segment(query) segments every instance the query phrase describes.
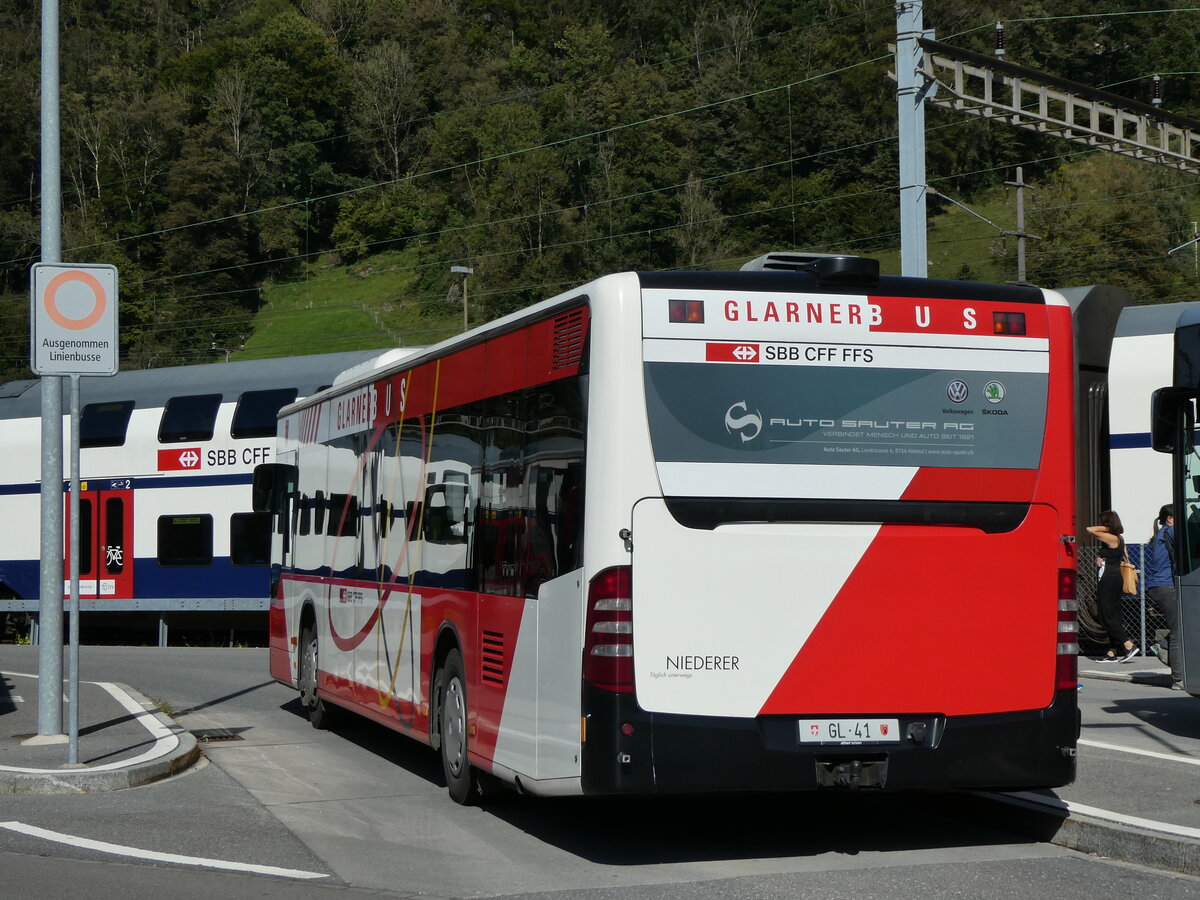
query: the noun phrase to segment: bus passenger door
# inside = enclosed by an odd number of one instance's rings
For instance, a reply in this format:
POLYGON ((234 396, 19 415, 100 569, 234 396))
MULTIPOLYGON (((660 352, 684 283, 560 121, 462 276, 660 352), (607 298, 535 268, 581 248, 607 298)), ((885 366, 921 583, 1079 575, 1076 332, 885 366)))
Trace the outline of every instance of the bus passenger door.
MULTIPOLYGON (((128 480, 84 481, 80 483, 79 598, 106 600, 123 600, 133 598, 133 492, 128 480)), ((71 572, 70 499, 68 494, 65 503, 65 532, 68 542, 64 548, 64 597, 69 597, 71 572)))
POLYGON ((1194 696, 1200 696, 1200 446, 1194 443, 1200 440, 1200 427, 1192 425, 1183 447, 1176 455, 1177 472, 1182 476, 1181 508, 1177 504, 1175 512, 1176 558, 1178 597, 1177 629, 1170 652, 1181 656, 1184 689, 1194 696))
MULTIPOLYGON (((1174 554, 1172 559, 1177 590, 1177 614, 1169 649, 1172 674, 1181 674, 1183 689, 1194 696, 1200 696, 1200 442, 1200 394, 1193 387, 1166 387, 1155 391, 1151 399, 1151 445, 1154 450, 1173 455, 1174 554)), ((1194 354, 1183 354, 1182 348, 1195 346, 1200 329, 1179 327, 1176 332, 1176 361, 1194 358, 1194 354)))

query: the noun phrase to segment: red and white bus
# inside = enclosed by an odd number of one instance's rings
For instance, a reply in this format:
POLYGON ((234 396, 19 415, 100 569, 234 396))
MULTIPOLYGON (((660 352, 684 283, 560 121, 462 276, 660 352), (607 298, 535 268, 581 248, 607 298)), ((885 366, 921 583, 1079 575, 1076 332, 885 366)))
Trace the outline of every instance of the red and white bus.
POLYGON ((1030 287, 880 277, 875 260, 772 254, 739 271, 617 273, 403 358, 343 376, 331 389, 281 410, 276 463, 260 469, 258 494, 275 507, 277 580, 271 610, 271 673, 299 690, 314 726, 348 709, 440 749, 451 797, 467 803, 485 774, 534 795, 813 789, 838 786, 906 789, 1047 787, 1071 782, 1078 729, 1075 656, 1073 361, 1070 308, 1059 294, 1030 287), (977 664, 981 642, 992 648, 987 667, 977 664))

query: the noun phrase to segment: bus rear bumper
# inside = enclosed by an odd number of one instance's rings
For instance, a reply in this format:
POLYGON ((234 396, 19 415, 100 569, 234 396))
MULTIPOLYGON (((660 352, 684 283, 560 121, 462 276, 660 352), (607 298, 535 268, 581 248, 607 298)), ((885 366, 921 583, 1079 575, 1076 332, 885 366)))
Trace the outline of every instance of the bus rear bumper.
POLYGON ((742 719, 654 714, 640 710, 632 696, 608 694, 585 686, 584 697, 589 722, 581 763, 584 794, 726 791, 796 791, 847 788, 880 789, 889 791, 979 789, 1013 790, 1064 786, 1074 780, 1079 718, 1075 691, 1059 691, 1048 708, 973 716, 899 715, 899 743, 841 746, 802 744, 799 738, 799 718, 778 716, 742 719))

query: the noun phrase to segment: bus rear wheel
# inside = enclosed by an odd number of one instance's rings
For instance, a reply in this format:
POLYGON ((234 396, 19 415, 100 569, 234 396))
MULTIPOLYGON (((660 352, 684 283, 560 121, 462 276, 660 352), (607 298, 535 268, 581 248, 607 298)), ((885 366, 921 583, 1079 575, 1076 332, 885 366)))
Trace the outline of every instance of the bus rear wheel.
POLYGON ((336 723, 337 710, 323 701, 319 695, 317 688, 318 656, 317 632, 309 625, 302 630, 300 643, 299 686, 301 702, 313 727, 319 730, 329 729, 336 723))
POLYGON ((439 743, 444 772, 450 797, 458 804, 471 804, 478 794, 478 785, 475 774, 468 760, 467 720, 468 708, 463 664, 460 652, 456 649, 451 650, 438 673, 437 683, 439 743))

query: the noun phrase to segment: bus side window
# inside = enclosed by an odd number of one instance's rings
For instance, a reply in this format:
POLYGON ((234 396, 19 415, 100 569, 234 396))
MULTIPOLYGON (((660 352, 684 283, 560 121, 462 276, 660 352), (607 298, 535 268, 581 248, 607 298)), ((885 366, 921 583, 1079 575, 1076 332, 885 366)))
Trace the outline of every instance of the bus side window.
POLYGON ((583 457, 584 452, 582 383, 578 377, 559 381, 533 389, 527 426, 526 519, 529 527, 524 565, 525 592, 532 597, 542 583, 570 572, 581 565, 579 544, 582 526, 583 457))
POLYGON ((425 498, 424 539, 432 542, 444 544, 460 544, 467 543, 467 520, 468 490, 466 484, 456 483, 430 485, 426 491, 425 498))
POLYGON ((523 479, 526 448, 525 391, 488 398, 482 405, 482 427, 483 463, 480 487, 480 518, 475 553, 480 589, 497 595, 518 596, 524 593, 522 570, 525 554, 525 489, 523 479))

